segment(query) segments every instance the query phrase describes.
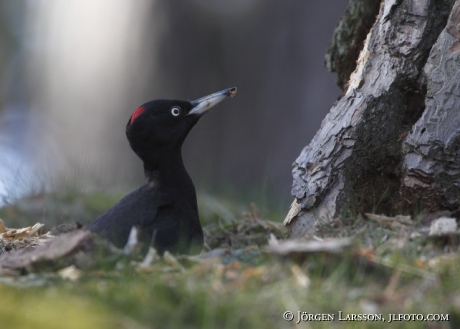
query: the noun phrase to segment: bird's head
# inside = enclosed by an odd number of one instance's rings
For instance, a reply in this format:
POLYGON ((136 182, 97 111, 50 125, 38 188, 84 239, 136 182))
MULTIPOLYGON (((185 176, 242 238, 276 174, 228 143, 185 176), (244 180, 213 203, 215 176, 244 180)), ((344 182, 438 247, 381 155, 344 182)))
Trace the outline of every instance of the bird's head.
POLYGON ((129 120, 126 127, 126 134, 131 147, 140 158, 145 161, 152 152, 172 150, 177 149, 179 150, 189 132, 205 112, 228 97, 235 95, 237 88, 231 88, 203 97, 194 101, 176 100, 155 100, 145 103, 134 111, 129 120))

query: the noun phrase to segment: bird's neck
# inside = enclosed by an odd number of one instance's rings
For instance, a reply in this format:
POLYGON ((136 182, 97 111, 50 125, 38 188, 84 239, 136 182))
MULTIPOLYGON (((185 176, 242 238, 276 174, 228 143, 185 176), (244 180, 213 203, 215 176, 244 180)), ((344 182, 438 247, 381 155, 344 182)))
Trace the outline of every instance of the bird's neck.
POLYGON ((172 186, 177 184, 184 185, 193 185, 193 184, 184 166, 180 149, 167 149, 165 150, 159 150, 149 155, 149 157, 144 160, 144 171, 147 181, 157 186, 172 186))

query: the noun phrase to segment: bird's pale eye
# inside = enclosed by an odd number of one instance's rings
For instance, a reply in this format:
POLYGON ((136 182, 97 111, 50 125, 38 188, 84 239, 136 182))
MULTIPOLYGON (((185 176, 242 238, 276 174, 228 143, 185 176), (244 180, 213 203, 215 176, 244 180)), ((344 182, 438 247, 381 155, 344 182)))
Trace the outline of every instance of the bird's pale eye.
POLYGON ((176 117, 180 115, 181 111, 180 107, 174 107, 171 109, 171 113, 173 116, 177 116, 176 117))

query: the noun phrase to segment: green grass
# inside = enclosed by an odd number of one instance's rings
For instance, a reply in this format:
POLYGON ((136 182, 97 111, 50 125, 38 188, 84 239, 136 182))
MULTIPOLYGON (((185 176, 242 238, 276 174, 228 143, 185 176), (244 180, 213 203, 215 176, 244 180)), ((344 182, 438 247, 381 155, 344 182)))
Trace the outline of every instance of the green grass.
MULTIPOLYGON (((411 240, 407 232, 388 229, 363 219, 344 220, 342 228, 334 229, 326 224, 319 227, 316 235, 325 238, 357 236, 352 246, 336 254, 315 253, 281 256, 266 252, 265 248, 270 232, 281 239, 284 233, 273 228, 277 225, 268 225, 265 218, 271 218, 270 209, 260 212, 257 207, 201 195, 198 200, 206 237, 206 244, 210 250, 225 249, 221 257, 198 261, 178 256, 178 263, 167 259, 158 259, 145 270, 138 266, 140 260, 123 260, 114 268, 102 266, 89 270, 82 270, 78 279, 74 281, 63 279, 58 272, 46 271, 15 277, 2 277, 0 285, 0 328, 255 328, 458 328, 460 324, 460 266, 457 244, 419 238, 411 240), (449 314, 450 322, 359 322, 355 321, 303 322, 296 324, 298 310, 314 314, 347 314, 378 313, 388 319, 389 314, 398 313, 430 314, 434 313, 449 314), (296 316, 293 322, 284 321, 282 316, 285 311, 292 311, 296 316)), ((0 210, 0 216, 8 227, 23 226, 45 221, 50 226, 72 221, 87 223, 101 213, 118 199, 120 195, 84 194, 75 193, 43 194, 16 202, 0 210)))

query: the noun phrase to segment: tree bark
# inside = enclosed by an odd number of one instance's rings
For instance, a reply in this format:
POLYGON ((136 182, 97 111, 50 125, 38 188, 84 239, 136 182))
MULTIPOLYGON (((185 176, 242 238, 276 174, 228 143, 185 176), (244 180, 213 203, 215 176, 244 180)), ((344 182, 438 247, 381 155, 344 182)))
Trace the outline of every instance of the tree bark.
POLYGON ((363 47, 366 36, 374 23, 380 7, 380 0, 350 0, 346 10, 343 16, 335 30, 329 47, 325 57, 325 64, 327 69, 331 72, 337 72, 337 78, 336 83, 344 92, 347 88, 350 74, 354 71, 359 54, 363 47))
POLYGON ((303 149, 293 165, 293 180, 292 194, 296 198, 284 223, 291 229, 291 236, 303 235, 312 229, 317 221, 330 221, 338 216, 348 216, 371 211, 389 214, 414 212, 413 204, 433 210, 445 206, 458 207, 458 180, 460 176, 458 157, 459 140, 458 127, 459 86, 455 78, 459 68, 458 55, 458 0, 450 16, 454 0, 383 0, 375 23, 367 37, 354 71, 351 75, 345 95, 333 106, 311 143, 303 149))
POLYGON ((415 124, 405 140, 403 150, 404 156, 402 194, 410 203, 419 203, 431 209, 442 208, 452 209, 459 206, 460 196, 460 76, 460 2, 457 1, 453 9, 446 27, 431 50, 428 60, 424 68, 424 72, 427 78, 427 93, 425 99, 425 110, 423 114, 415 124))

